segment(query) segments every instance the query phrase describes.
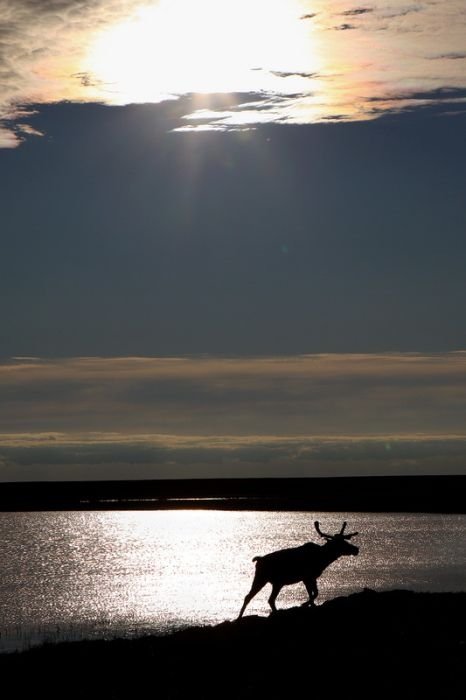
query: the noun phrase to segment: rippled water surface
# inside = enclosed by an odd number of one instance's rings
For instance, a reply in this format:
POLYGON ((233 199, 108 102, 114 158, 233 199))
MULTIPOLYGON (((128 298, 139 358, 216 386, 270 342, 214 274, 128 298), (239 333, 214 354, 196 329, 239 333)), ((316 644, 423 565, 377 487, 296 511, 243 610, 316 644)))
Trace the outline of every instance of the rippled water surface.
MULTIPOLYGON (((0 554, 2 565, 0 581, 0 651, 22 648, 46 640, 123 636, 165 632, 185 625, 215 623, 236 617, 254 574, 253 556, 319 539, 312 522, 318 518, 324 531, 336 532, 345 518, 349 529, 361 532, 354 542, 360 546, 360 556, 343 558, 326 569, 320 580, 318 602, 368 587, 380 590, 400 588, 429 591, 449 591, 466 590, 466 515, 353 514, 207 511, 152 511, 29 513, 0 513, 0 554)), ((277 601, 278 607, 287 607, 307 600, 304 585, 298 584, 283 589, 277 601)), ((246 614, 268 614, 268 585, 251 602, 246 614)))

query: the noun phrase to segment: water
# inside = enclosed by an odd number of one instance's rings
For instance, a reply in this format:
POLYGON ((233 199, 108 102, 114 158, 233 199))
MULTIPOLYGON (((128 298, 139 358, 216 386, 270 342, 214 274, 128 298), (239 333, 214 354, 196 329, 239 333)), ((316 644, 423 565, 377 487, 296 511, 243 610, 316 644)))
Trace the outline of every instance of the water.
MULTIPOLYGON (((319 539, 312 523, 318 518, 324 531, 337 532, 345 518, 349 529, 361 532, 353 541, 360 546, 360 556, 342 558, 326 570, 319 581, 319 603, 335 596, 350 594, 366 587, 381 590, 406 588, 423 591, 466 591, 466 515, 353 514, 266 512, 178 511, 128 511, 36 513, 0 513, 0 556, 2 564, 0 583, 0 651, 22 649, 40 642, 162 633, 189 625, 212 624, 236 617, 254 574, 253 556, 319 539)), ((299 604, 307 599, 304 585, 298 584, 283 589, 277 601, 278 608, 299 604)), ((250 603, 246 614, 268 614, 268 585, 250 603)))

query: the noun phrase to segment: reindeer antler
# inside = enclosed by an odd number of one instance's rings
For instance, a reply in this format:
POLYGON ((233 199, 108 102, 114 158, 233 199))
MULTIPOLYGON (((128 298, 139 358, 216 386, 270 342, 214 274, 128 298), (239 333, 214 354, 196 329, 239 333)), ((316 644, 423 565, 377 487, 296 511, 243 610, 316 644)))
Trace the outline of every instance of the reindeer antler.
POLYGON ((348 522, 344 521, 340 531, 341 532, 334 536, 336 537, 340 537, 344 539, 344 540, 348 540, 357 535, 359 533, 357 532, 352 533, 344 535, 344 532, 348 522))
POLYGON ((320 536, 328 541, 337 538, 341 538, 345 540, 349 540, 360 533, 357 532, 346 534, 344 534, 347 525, 347 521, 343 522, 340 532, 334 535, 326 534, 321 531, 319 522, 316 520, 314 524, 317 531, 320 536))
POLYGON ((320 529, 320 526, 318 521, 315 521, 314 525, 319 535, 329 541, 329 540, 333 539, 333 536, 328 534, 323 533, 320 529))

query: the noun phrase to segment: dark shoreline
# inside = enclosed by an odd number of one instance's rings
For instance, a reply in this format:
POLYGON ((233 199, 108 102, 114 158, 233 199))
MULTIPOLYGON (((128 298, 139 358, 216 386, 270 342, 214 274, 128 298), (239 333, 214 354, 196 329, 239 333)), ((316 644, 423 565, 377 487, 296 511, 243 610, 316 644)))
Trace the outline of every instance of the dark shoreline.
POLYGON ((347 597, 334 599, 312 609, 292 608, 268 617, 253 616, 209 627, 190 628, 164 637, 149 637, 133 640, 75 642, 47 645, 24 652, 0 656, 0 670, 4 684, 13 683, 13 696, 27 699, 37 694, 52 698, 110 698, 114 700, 133 697, 176 698, 273 698, 333 696, 338 691, 346 698, 464 698, 466 659, 466 593, 416 593, 409 591, 374 592, 367 589, 347 597))
POLYGON ((31 482, 0 483, 0 511, 101 510, 136 510, 190 508, 237 510, 290 510, 312 511, 466 513, 466 475, 403 476, 309 478, 281 478, 158 480, 31 482))

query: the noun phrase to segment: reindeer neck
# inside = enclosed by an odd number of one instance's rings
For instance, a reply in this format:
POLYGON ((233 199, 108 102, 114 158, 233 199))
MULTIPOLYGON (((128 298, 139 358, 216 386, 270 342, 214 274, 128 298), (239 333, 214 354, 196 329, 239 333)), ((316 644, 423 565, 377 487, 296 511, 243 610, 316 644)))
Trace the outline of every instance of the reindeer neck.
POLYGON ((331 541, 321 546, 321 550, 322 564, 326 567, 335 561, 341 556, 341 552, 337 549, 331 541))

